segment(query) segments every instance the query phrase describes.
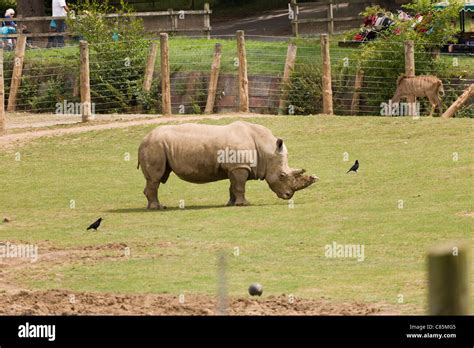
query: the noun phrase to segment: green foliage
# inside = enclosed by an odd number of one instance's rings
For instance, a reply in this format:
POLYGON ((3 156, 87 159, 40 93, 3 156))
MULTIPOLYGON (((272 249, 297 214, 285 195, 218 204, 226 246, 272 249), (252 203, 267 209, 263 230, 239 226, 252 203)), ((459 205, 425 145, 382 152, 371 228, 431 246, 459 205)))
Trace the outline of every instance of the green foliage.
POLYGON ((306 64, 296 65, 296 68, 290 79, 288 86, 284 87, 288 89, 288 105, 293 106, 295 115, 303 115, 318 114, 322 112, 322 87, 321 83, 322 77, 320 68, 315 65, 306 64))
MULTIPOLYGON (((357 62, 349 67, 344 67, 342 64, 336 67, 336 72, 339 76, 336 88, 347 92, 353 85, 353 80, 349 80, 349 76, 354 76, 359 69, 363 70, 365 84, 370 86, 370 93, 366 94, 362 93, 362 103, 370 110, 379 109, 382 103, 387 103, 392 97, 396 89, 396 82, 398 77, 405 72, 405 62, 404 43, 408 40, 413 40, 415 44, 415 70, 417 75, 434 75, 440 77, 449 77, 456 73, 456 79, 470 73, 449 65, 447 60, 440 57, 439 51, 442 46, 454 41, 457 31, 456 26, 451 24, 459 17, 459 2, 451 1, 451 5, 442 10, 436 10, 429 0, 416 0, 412 4, 404 6, 412 15, 421 14, 425 18, 418 24, 415 19, 404 21, 394 18, 395 23, 390 29, 379 33, 377 39, 363 44, 360 50, 356 50, 350 57, 350 62, 357 62)), ((450 105, 459 95, 459 90, 451 80, 447 80, 444 87, 447 95, 443 98, 444 108, 450 105)), ((386 11, 377 6, 368 8, 362 13, 366 16, 386 11)), ((421 109, 424 113, 431 108, 426 98, 420 98, 421 109)))
POLYGON ((148 52, 149 42, 146 38, 142 20, 133 16, 133 10, 122 0, 118 9, 109 5, 108 1, 89 0, 72 7, 76 14, 68 17, 67 23, 73 33, 88 42, 90 46, 90 62, 92 94, 92 102, 96 104, 96 112, 126 112, 134 111, 140 101, 146 100, 147 107, 154 103, 148 96, 144 96, 142 91, 143 75, 146 59, 148 52), (110 18, 103 15, 112 11, 119 16, 110 18))
MULTIPOLYGON (((459 28, 455 24, 459 16, 459 13, 463 5, 461 0, 451 0, 448 6, 442 9, 436 9, 435 4, 428 0, 414 0, 411 4, 402 5, 406 10, 414 15, 419 14, 423 16, 423 20, 415 26, 415 30, 410 30, 409 27, 415 24, 415 20, 407 21, 403 27, 403 32, 408 32, 415 36, 412 38, 427 44, 436 45, 441 46, 450 42, 454 42, 455 40, 454 36, 459 32, 459 28)), ((397 19, 396 25, 402 24, 397 19)))
POLYGON ((2 18, 4 13, 8 8, 12 8, 16 9, 17 3, 16 5, 16 0, 0 0, 0 11, 2 11, 2 18))
MULTIPOLYGON (((79 102, 79 95, 73 95, 74 90, 78 91, 79 61, 78 50, 48 49, 39 49, 37 50, 28 50, 25 55, 25 60, 21 85, 18 96, 17 109, 32 112, 54 112, 56 109, 56 103, 62 103, 65 99, 69 102, 79 102)), ((9 95, 13 66, 14 52, 5 52, 4 58, 5 80, 5 95, 9 95)))

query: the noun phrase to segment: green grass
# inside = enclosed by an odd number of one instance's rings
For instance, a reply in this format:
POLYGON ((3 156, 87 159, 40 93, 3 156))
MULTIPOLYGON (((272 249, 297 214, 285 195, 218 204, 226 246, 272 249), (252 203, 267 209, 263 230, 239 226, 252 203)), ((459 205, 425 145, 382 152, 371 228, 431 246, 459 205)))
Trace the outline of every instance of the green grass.
MULTIPOLYGON (((253 205, 249 207, 223 207, 228 198, 228 181, 199 185, 183 182, 173 175, 160 191, 160 200, 170 208, 166 211, 145 211, 144 179, 136 167, 136 151, 141 140, 153 127, 137 127, 43 139, 0 153, 1 214, 13 218, 12 223, 0 225, 0 240, 20 241, 43 244, 45 240, 59 248, 123 242, 131 248, 131 259, 105 259, 95 263, 74 262, 20 273, 15 281, 28 287, 45 289, 58 288, 79 291, 111 291, 125 293, 216 293, 216 254, 222 249, 228 256, 228 277, 230 294, 243 296, 249 283, 257 280, 265 286, 265 295, 284 293, 317 298, 325 296, 335 301, 372 301, 396 304, 399 293, 403 295, 405 304, 399 305, 402 312, 424 313, 426 304, 426 251, 431 245, 450 240, 472 240, 473 217, 459 216, 461 212, 473 211, 473 181, 472 121, 467 119, 444 120, 432 118, 318 117, 283 117, 251 120, 268 127, 287 142, 290 166, 304 168, 320 177, 320 182, 295 194, 293 210, 268 189, 266 182, 247 183, 247 198, 253 205), (325 258, 324 247, 334 241, 341 244, 362 244, 365 248, 365 261, 325 258), (85 227, 99 216, 106 218, 99 232, 86 232, 85 227), (356 158, 362 166, 358 175, 344 174, 356 158), (178 209, 178 200, 184 200, 186 209, 178 209), (69 209, 70 199, 76 200, 76 209, 69 209), (17 150, 21 155, 21 162, 13 161, 17 150), (343 152, 349 152, 349 162, 343 161, 343 152), (404 210, 397 207, 399 199, 404 200, 404 210), (131 153, 131 161, 123 160, 126 152, 131 153), (240 249, 240 256, 233 256, 235 246, 240 249), (453 161, 453 152, 458 152, 459 160, 453 161)), ((205 122, 223 124, 232 120, 205 122)))

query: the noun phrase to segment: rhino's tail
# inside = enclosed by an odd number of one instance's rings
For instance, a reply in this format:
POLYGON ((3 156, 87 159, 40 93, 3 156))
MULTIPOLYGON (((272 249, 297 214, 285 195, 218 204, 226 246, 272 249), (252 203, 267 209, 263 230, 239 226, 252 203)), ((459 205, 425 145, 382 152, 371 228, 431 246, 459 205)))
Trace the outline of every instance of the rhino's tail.
POLYGON ((137 170, 138 170, 140 166, 140 162, 138 159, 137 164, 137 170))

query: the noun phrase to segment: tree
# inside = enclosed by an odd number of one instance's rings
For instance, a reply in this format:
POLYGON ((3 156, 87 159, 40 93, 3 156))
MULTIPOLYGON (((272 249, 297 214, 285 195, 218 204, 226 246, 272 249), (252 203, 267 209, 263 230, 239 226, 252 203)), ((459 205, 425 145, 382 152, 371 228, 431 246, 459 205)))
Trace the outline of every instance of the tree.
MULTIPOLYGON (((45 16, 45 7, 44 0, 17 0, 17 15, 20 17, 36 17, 45 16)), ((35 21, 33 22, 28 22, 27 25, 29 31, 34 32, 40 32, 45 30, 45 22, 39 21, 35 21)))
POLYGON ((44 16, 45 14, 45 7, 44 0, 17 0, 17 11, 19 16, 25 17, 44 16))

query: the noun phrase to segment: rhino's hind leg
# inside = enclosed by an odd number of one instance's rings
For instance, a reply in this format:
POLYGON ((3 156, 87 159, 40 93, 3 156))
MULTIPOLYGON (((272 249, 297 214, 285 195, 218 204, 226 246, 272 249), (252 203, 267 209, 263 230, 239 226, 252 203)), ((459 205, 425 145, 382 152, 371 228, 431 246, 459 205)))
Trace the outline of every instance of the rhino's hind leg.
POLYGON ((249 175, 248 169, 241 169, 236 169, 232 170, 229 174, 229 178, 231 182, 230 193, 230 199, 227 205, 244 206, 250 205, 249 203, 245 198, 245 185, 249 175))
POLYGON ((165 209, 166 207, 160 204, 158 198, 158 190, 160 183, 160 182, 155 183, 150 180, 147 180, 146 186, 144 190, 144 193, 148 201, 147 209, 153 209, 158 210, 165 209))

